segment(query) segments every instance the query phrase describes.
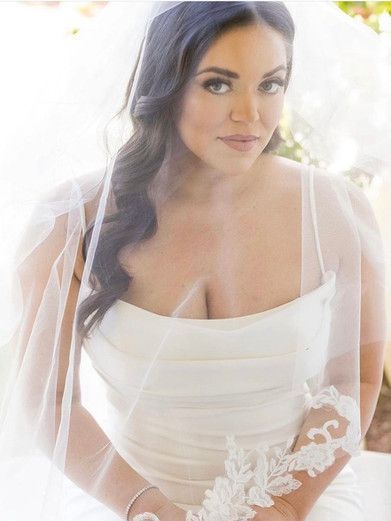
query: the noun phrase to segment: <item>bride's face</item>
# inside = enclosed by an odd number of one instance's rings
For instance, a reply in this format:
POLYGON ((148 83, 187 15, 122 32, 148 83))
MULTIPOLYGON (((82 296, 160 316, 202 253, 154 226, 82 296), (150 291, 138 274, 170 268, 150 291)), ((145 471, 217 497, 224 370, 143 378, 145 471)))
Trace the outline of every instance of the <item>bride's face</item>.
POLYGON ((204 55, 194 76, 190 79, 183 96, 176 124, 180 138, 189 150, 206 166, 224 172, 231 172, 235 173, 249 169, 265 148, 279 122, 283 107, 287 60, 285 45, 282 35, 266 25, 255 24, 229 30, 216 40, 204 55), (235 134, 258 136, 251 149, 246 151, 235 150, 220 138, 235 134), (220 68, 216 71, 206 71, 210 68, 220 68))

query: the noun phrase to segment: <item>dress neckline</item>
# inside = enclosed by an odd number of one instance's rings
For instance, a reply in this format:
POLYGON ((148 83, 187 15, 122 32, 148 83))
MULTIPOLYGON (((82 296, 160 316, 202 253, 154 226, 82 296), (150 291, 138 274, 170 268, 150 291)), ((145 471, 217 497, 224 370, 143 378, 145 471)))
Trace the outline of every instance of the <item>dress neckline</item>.
POLYGON ((164 321, 172 321, 197 325, 204 325, 208 324, 212 325, 217 324, 226 324, 230 322, 240 322, 253 319, 259 319, 289 308, 298 303, 304 301, 309 298, 320 295, 334 285, 336 274, 335 270, 329 270, 324 273, 322 277, 324 281, 321 285, 306 293, 288 302, 272 308, 256 313, 236 317, 216 318, 193 318, 169 316, 160 314, 135 305, 120 299, 115 302, 115 305, 119 306, 126 310, 126 309, 131 310, 143 315, 147 318, 153 318, 164 321))

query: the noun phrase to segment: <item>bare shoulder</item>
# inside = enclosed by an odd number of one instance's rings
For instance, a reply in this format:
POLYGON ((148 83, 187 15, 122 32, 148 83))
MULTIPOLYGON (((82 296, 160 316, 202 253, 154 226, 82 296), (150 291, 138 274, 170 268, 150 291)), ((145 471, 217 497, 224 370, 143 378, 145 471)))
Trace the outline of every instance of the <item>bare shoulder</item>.
MULTIPOLYGON (((83 229, 87 229, 90 224, 94 221, 97 210, 104 185, 104 169, 100 168, 59 182, 43 193, 40 198, 39 204, 53 204, 56 211, 56 220, 54 225, 59 241, 64 234, 64 239, 67 232, 69 215, 71 209, 75 212, 79 211, 83 229)), ((74 274, 80 281, 84 266, 84 261, 82 253, 83 233, 81 233, 75 263, 75 269, 74 274)))
MULTIPOLYGON (((309 165, 282 156, 274 155, 270 155, 265 163, 270 171, 270 178, 275 184, 274 186, 283 194, 291 195, 295 193, 299 194, 302 184, 302 180, 306 180, 309 175, 310 170, 309 165)), ((316 185, 317 190, 326 190, 330 183, 331 174, 325 169, 318 167, 313 167, 314 177, 314 182, 316 185)))
POLYGON ((262 166, 267 174, 268 185, 273 192, 282 196, 287 196, 291 197, 295 194, 300 197, 301 189, 302 175, 307 173, 307 166, 297 161, 277 155, 270 154, 265 157, 262 166))
MULTIPOLYGON (((104 169, 95 169, 84 174, 60 181, 54 184, 40 195, 39 200, 39 204, 59 202, 73 202, 69 208, 76 208, 78 200, 87 208, 90 203, 99 199, 103 186, 104 169)), ((58 206, 59 210, 61 210, 61 206, 58 206)), ((63 208, 66 208, 65 203, 63 208)))

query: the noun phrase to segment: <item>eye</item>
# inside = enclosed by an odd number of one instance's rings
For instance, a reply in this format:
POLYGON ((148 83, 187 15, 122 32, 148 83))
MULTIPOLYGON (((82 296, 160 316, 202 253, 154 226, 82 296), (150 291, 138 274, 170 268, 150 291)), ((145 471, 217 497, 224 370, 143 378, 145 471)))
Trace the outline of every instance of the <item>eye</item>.
POLYGON ((266 94, 276 94, 280 88, 284 86, 285 82, 282 80, 277 78, 273 80, 269 80, 263 83, 263 89, 266 94), (264 86, 272 86, 275 85, 275 89, 265 88, 264 86))
MULTIPOLYGON (((229 89, 222 90, 221 86, 231 87, 231 83, 225 80, 218 78, 212 78, 207 80, 202 84, 205 89, 210 92, 218 95, 227 93, 229 89)), ((262 84, 263 88, 263 91, 267 94, 273 95, 277 93, 280 87, 283 87, 285 84, 284 80, 278 78, 266 81, 262 84), (270 90, 269 86, 276 87, 271 89, 270 90)))
POLYGON ((228 91, 227 90, 223 91, 220 89, 215 89, 214 87, 224 85, 228 87, 230 86, 230 83, 226 81, 218 79, 219 78, 213 78, 206 81, 202 84, 205 89, 214 94, 223 94, 228 91), (212 91, 210 87, 214 86, 213 87, 212 91))

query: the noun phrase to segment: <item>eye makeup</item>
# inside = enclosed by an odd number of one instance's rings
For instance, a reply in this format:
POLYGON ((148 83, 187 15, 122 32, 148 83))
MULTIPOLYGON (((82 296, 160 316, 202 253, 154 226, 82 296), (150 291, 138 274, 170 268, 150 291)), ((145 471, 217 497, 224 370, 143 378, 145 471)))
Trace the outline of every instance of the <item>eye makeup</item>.
MULTIPOLYGON (((228 80, 218 77, 214 77, 206 80, 202 83, 202 87, 209 92, 216 95, 221 95, 228 91, 222 92, 214 92, 209 88, 214 85, 225 85, 228 87, 232 87, 232 83, 228 80)), ((279 88, 285 86, 285 80, 276 77, 275 78, 268 79, 261 84, 262 85, 274 84, 279 86, 275 91, 272 92, 265 90, 262 91, 267 95, 274 95, 280 90, 279 88)))

